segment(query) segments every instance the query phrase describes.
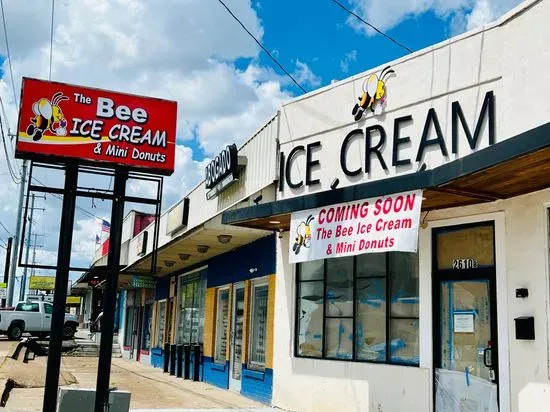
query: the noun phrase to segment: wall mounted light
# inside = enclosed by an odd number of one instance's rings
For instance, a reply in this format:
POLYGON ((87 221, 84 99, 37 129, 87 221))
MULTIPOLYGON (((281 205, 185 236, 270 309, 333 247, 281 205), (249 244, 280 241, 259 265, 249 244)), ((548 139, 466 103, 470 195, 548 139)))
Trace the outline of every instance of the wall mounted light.
POLYGON ((191 255, 189 254, 184 253, 180 253, 179 255, 179 259, 185 261, 189 259, 191 255))
POLYGON ((260 203, 259 202, 263 199, 263 197, 260 193, 260 195, 253 199, 253 201, 256 205, 260 203))
POLYGON ((277 225, 281 223, 281 222, 277 220, 276 220, 269 221, 269 224, 272 224, 277 225))
POLYGON ((249 271, 251 274, 258 271, 258 269, 256 268, 250 268, 249 271))
POLYGON ((230 242, 233 236, 225 234, 221 234, 217 236, 218 241, 222 244, 226 244, 230 242))
POLYGON ((207 252, 209 248, 209 246, 205 245, 198 245, 197 248, 197 252, 202 254, 207 252))
POLYGON ((280 228, 278 232, 279 232, 279 236, 278 234, 279 239, 282 239, 283 238, 283 234, 285 230, 281 228, 280 228))
POLYGON ((330 187, 332 190, 336 189, 339 184, 339 179, 337 178, 335 178, 332 182, 330 186, 330 187))
POLYGON ((174 266, 175 262, 176 261, 170 260, 165 260, 164 262, 166 267, 170 267, 174 266))

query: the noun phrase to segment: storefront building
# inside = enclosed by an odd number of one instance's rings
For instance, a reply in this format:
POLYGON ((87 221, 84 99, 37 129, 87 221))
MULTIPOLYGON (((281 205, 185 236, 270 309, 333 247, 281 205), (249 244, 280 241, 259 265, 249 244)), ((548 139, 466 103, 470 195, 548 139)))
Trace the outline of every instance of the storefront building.
MULTIPOLYGON (((272 405, 285 409, 303 411, 543 411, 550 405, 548 244, 550 199, 550 99, 550 84, 543 73, 550 64, 550 28, 545 21, 550 12, 550 0, 527 1, 494 23, 293 100, 280 110, 277 201, 223 212, 222 224, 254 229, 276 230, 275 298, 272 405), (401 252, 394 247, 411 227, 400 211, 415 194, 421 199, 416 251, 401 252), (375 219, 372 227, 360 226, 360 220, 387 207, 393 219, 375 219), (330 243, 325 258, 297 259, 305 253, 310 255, 320 242, 330 243), (388 237, 372 240, 370 230, 388 232, 388 237), (319 227, 326 221, 340 227, 329 233, 319 227), (347 243, 350 234, 364 236, 347 243)), ((223 310, 225 295, 219 291, 215 297, 223 310)))
POLYGON ((123 356, 162 368, 166 365, 169 373, 210 383, 219 387, 236 391, 265 403, 270 403, 272 394, 273 370, 275 279, 275 236, 273 230, 241 228, 221 224, 222 211, 275 201, 278 121, 276 115, 239 149, 234 145, 227 146, 205 169, 205 179, 159 217, 158 245, 154 251, 155 221, 129 239, 127 252, 128 263, 120 276, 147 278, 154 282, 154 290, 126 290, 123 294, 124 307, 122 341, 123 356), (201 351, 197 362, 193 354, 196 348, 201 351), (185 347, 190 349, 189 358, 185 358, 185 347))

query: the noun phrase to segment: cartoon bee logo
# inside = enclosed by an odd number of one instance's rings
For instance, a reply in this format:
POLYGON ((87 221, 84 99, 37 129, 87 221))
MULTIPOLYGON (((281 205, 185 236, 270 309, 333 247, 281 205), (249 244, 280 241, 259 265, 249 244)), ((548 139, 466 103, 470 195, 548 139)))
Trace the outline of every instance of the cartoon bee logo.
POLYGON ((387 77, 396 72, 388 66, 382 70, 379 78, 376 74, 371 74, 368 78, 364 80, 362 87, 363 93, 358 99, 360 103, 356 103, 352 111, 352 114, 356 121, 360 120, 364 112, 370 109, 375 115, 379 115, 382 113, 386 100, 386 86, 385 84, 387 77))
POLYGON ((297 236, 295 242, 293 246, 293 250, 296 255, 300 252, 301 247, 309 248, 311 244, 311 229, 310 224, 314 219, 312 215, 309 215, 305 222, 301 222, 296 231, 297 236))
POLYGON ((61 101, 69 100, 68 96, 64 96, 61 92, 58 92, 53 95, 51 101, 45 98, 43 98, 33 104, 32 109, 35 116, 30 119, 31 123, 27 128, 27 135, 32 137, 34 141, 39 141, 47 130, 49 130, 57 136, 65 136, 67 133, 67 122, 59 105, 61 101), (59 125, 55 128, 54 128, 55 124, 59 125))

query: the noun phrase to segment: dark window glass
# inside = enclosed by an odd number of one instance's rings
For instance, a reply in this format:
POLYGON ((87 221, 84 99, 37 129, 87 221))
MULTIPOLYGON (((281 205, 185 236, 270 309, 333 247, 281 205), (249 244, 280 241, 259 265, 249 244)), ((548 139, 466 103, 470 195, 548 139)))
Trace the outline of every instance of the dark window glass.
POLYGON ((37 303, 21 303, 17 305, 16 309, 17 311, 34 312, 39 312, 39 304, 37 303))
POLYGON ((327 306, 326 311, 326 316, 340 317, 353 315, 353 257, 345 257, 343 258, 327 260, 327 273, 326 302, 327 306))
POLYGON ((300 271, 300 281, 319 280, 323 280, 324 274, 324 260, 316 260, 314 261, 306 262, 301 264, 300 271))
POLYGON ((357 278, 368 277, 385 277, 387 269, 387 255, 384 253, 370 253, 357 256, 357 278))
POLYGON ((45 310, 45 313, 48 314, 52 314, 53 312, 53 306, 49 304, 45 304, 44 306, 45 310))
POLYGON ((152 329, 152 312, 153 304, 149 303, 144 306, 143 319, 142 345, 141 349, 146 350, 150 349, 151 345, 152 329))

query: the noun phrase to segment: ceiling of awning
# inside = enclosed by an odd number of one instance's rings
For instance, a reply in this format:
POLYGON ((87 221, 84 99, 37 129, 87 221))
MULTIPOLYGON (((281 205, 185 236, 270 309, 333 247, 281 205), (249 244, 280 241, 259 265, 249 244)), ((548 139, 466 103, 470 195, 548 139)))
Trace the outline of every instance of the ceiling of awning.
MULTIPOLYGON (((263 230, 253 230, 221 224, 221 215, 202 225, 158 248, 156 277, 162 277, 201 263, 213 257, 230 251, 273 233, 263 230), (229 243, 221 243, 218 239, 218 235, 230 235, 229 243), (199 246, 209 246, 205 252, 199 252, 199 246), (181 255, 189 255, 188 259, 181 255)), ((152 256, 150 254, 124 269, 123 273, 142 274, 150 274, 152 256)))
POLYGON ((257 229, 289 230, 291 212, 303 210, 412 190, 424 189, 423 211, 441 209, 495 201, 513 197, 550 187, 550 122, 536 128, 472 154, 433 169, 343 188, 236 210, 228 211, 223 214, 222 223, 257 229))

